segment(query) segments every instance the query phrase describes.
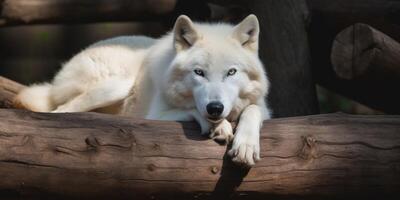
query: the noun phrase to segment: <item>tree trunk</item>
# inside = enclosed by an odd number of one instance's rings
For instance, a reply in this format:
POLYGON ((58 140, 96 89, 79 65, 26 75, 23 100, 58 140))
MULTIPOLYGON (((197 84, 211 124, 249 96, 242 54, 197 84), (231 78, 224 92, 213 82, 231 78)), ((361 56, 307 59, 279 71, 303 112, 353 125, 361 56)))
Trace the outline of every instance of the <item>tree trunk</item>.
POLYGON ((331 58, 334 70, 339 77, 350 80, 364 79, 370 81, 400 80, 400 44, 385 34, 365 24, 358 23, 347 28, 337 35, 333 44, 331 58))
POLYGON ((281 117, 307 115, 318 113, 318 101, 317 103, 315 88, 311 72, 310 58, 306 28, 307 27, 309 15, 306 3, 302 0, 254 0, 249 3, 251 12, 257 15, 260 21, 261 30, 260 37, 260 56, 266 67, 267 73, 271 83, 270 95, 268 100, 275 117, 281 117))
POLYGON ((12 197, 61 198, 97 198, 104 199, 119 198, 152 199, 209 199, 215 197, 232 197, 236 199, 294 198, 310 197, 325 198, 349 197, 370 199, 379 198, 399 197, 400 177, 399 169, 400 145, 400 116, 356 116, 341 114, 332 114, 269 120, 264 123, 261 136, 261 150, 262 160, 254 167, 249 170, 242 169, 234 165, 225 154, 227 148, 200 136, 198 125, 191 123, 185 123, 142 120, 101 114, 87 113, 53 114, 1 109, 0 114, 0 195, 12 197))

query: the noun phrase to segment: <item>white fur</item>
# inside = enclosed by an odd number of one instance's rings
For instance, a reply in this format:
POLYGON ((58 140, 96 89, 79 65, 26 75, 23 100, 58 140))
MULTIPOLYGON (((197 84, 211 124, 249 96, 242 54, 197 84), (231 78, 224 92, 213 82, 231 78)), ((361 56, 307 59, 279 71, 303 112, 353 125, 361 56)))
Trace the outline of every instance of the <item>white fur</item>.
POLYGON ((210 24, 192 23, 187 16, 179 16, 171 33, 157 40, 148 37, 138 36, 119 37, 102 41, 90 46, 75 56, 66 63, 51 83, 33 86, 21 92, 17 100, 24 106, 31 110, 47 112, 68 112, 97 111, 162 120, 196 121, 200 124, 203 134, 211 132, 210 136, 218 140, 232 141, 233 135, 232 127, 228 121, 239 121, 232 148, 229 152, 235 162, 251 167, 260 158, 259 133, 263 119, 269 119, 270 113, 264 101, 269 85, 261 62, 258 57, 258 39, 259 27, 257 19, 254 15, 250 15, 238 25, 234 26, 227 24, 210 24), (220 101, 224 106, 223 112, 218 120, 211 119, 207 112, 206 106, 212 101, 220 101), (205 76, 200 76, 194 72, 195 69, 202 70, 205 76), (237 70, 233 75, 228 75, 230 69, 237 70))

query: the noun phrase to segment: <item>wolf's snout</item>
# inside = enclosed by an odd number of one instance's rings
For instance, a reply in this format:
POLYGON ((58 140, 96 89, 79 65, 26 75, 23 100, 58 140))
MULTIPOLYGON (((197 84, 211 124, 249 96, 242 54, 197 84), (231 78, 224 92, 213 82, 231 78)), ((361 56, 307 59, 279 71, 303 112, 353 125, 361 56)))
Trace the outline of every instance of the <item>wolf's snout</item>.
POLYGON ((210 103, 207 106, 207 111, 210 116, 214 118, 218 118, 222 113, 224 109, 224 105, 220 102, 218 101, 214 101, 210 103))

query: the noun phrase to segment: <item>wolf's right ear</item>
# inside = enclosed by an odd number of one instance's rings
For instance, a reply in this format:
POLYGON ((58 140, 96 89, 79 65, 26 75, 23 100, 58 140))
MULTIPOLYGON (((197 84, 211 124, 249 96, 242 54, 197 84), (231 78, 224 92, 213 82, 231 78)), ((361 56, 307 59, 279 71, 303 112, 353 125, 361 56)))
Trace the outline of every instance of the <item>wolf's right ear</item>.
POLYGON ((233 33, 232 34, 233 38, 237 40, 243 47, 255 52, 259 51, 258 50, 259 32, 260 32, 259 23, 257 18, 254 14, 250 14, 252 15, 247 16, 244 20, 234 27, 233 33))
POLYGON ((192 22, 189 17, 185 15, 180 15, 177 19, 175 23, 173 31, 174 35, 174 45, 176 50, 178 51, 183 50, 189 48, 198 40, 199 36, 192 22))

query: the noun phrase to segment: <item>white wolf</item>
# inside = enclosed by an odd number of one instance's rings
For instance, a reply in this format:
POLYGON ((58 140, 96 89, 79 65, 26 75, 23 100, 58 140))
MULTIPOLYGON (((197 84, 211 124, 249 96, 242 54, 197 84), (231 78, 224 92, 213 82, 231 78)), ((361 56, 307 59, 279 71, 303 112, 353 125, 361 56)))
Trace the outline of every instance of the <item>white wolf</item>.
POLYGON ((222 23, 215 24, 193 23, 187 16, 181 15, 176 21, 172 32, 157 40, 141 36, 130 36, 113 38, 95 43, 73 57, 70 61, 66 63, 51 83, 33 85, 23 91, 17 96, 16 101, 20 106, 34 111, 45 112, 74 112, 93 111, 142 117, 149 119, 186 121, 195 120, 200 124, 203 134, 210 133, 210 137, 220 140, 233 141, 232 147, 228 153, 232 157, 234 162, 247 166, 253 166, 260 156, 259 134, 263 119, 270 119, 270 112, 267 107, 264 100, 268 91, 269 84, 262 64, 258 56, 259 23, 255 15, 250 15, 236 26, 222 23), (231 125, 228 121, 239 121, 234 138, 231 125))

